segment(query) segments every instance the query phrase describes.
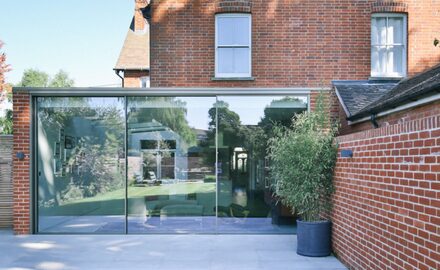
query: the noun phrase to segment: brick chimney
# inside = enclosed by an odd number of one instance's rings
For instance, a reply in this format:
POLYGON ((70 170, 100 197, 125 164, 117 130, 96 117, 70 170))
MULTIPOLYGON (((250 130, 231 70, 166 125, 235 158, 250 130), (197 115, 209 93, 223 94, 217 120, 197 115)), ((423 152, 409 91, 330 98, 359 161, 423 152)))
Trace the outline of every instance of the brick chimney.
POLYGON ((147 24, 146 20, 144 17, 143 13, 143 9, 147 7, 149 3, 149 0, 135 0, 135 4, 134 23, 134 31, 144 31, 147 24))

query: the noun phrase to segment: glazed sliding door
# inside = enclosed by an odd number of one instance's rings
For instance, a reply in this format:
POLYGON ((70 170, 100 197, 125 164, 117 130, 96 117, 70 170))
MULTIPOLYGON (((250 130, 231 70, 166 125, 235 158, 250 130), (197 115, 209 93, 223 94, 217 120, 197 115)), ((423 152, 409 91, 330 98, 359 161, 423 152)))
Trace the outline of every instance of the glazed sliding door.
POLYGON ((125 119, 124 98, 66 97, 38 97, 36 101, 36 141, 37 145, 36 174, 37 207, 36 228, 39 233, 125 233, 125 119))
POLYGON ((36 113, 35 131, 36 149, 35 162, 36 228, 39 233, 251 233, 293 233, 294 227, 281 225, 278 217, 282 215, 274 202, 270 188, 267 142, 273 137, 272 129, 275 124, 285 126, 290 125, 293 115, 307 111, 307 96, 242 96, 213 96, 147 96, 123 97, 35 97, 36 113))
POLYGON ((215 137, 216 110, 214 106, 216 101, 215 97, 129 97, 127 101, 127 109, 128 117, 127 121, 128 169, 127 173, 128 191, 128 233, 186 233, 213 232, 215 228, 216 180, 215 171, 215 137))
POLYGON ((273 125, 287 126, 291 124, 292 118, 295 114, 307 111, 307 97, 273 96, 219 96, 217 104, 218 130, 218 139, 217 143, 218 151, 218 228, 218 233, 293 233, 293 226, 280 226, 276 220, 277 211, 270 188, 269 173, 268 142, 273 136, 273 125))

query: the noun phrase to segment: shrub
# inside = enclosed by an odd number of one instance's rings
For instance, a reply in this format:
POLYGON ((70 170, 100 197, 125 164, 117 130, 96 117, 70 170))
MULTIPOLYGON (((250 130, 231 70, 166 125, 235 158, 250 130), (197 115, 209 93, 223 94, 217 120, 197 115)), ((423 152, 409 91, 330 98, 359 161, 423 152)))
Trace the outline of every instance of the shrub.
POLYGON ((271 159, 271 176, 275 193, 280 199, 282 203, 296 211, 304 221, 318 221, 322 219, 322 214, 331 208, 331 196, 334 189, 332 181, 337 154, 337 146, 334 141, 337 130, 337 125, 332 124, 328 116, 328 112, 323 96, 319 96, 317 104, 317 109, 313 112, 307 112, 300 114, 292 119, 292 124, 289 128, 277 127, 273 128, 275 136, 269 141, 269 155, 271 159))

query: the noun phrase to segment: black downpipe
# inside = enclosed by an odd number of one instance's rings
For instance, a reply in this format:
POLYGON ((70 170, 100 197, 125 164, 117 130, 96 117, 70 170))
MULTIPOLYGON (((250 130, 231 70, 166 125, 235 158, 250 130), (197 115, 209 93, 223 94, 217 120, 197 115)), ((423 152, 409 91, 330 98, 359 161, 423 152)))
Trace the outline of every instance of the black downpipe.
POLYGON ((123 77, 119 74, 121 70, 115 70, 115 74, 120 78, 121 78, 121 83, 123 89, 124 86, 124 77, 123 77))
POLYGON ((370 120, 373 125, 374 128, 378 128, 379 126, 378 122, 377 124, 376 116, 377 115, 373 114, 370 116, 370 120))

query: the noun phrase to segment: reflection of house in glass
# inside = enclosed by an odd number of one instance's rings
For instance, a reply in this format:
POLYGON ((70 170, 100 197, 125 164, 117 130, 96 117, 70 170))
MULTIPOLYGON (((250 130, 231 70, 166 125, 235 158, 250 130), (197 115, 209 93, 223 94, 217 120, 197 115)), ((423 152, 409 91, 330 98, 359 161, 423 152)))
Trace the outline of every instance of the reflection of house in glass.
POLYGON ((182 164, 182 160, 177 160, 177 156, 180 156, 182 153, 180 136, 169 128, 154 120, 150 122, 134 123, 128 123, 129 149, 130 149, 129 168, 128 174, 136 183, 141 184, 145 183, 150 184, 157 184, 164 183, 168 181, 173 181, 180 178, 179 172, 182 168, 186 168, 187 164, 182 164))
POLYGON ((193 130, 196 135, 196 144, 191 146, 177 133, 170 128, 153 119, 151 122, 133 123, 128 123, 128 133, 130 145, 128 174, 136 184, 163 184, 181 182, 203 182, 206 174, 213 173, 212 169, 206 166, 201 166, 203 149, 199 145, 207 140, 206 130, 193 130))
POLYGON ((268 174, 267 142, 273 135, 273 125, 290 125, 293 115, 307 110, 307 96, 194 96, 188 97, 147 96, 109 97, 39 97, 36 101, 37 158, 36 163, 39 206, 37 210, 36 231, 41 232, 85 232, 120 233, 229 232, 233 233, 252 232, 276 233, 292 231, 293 227, 280 225, 277 217, 282 214, 273 203, 268 174))

